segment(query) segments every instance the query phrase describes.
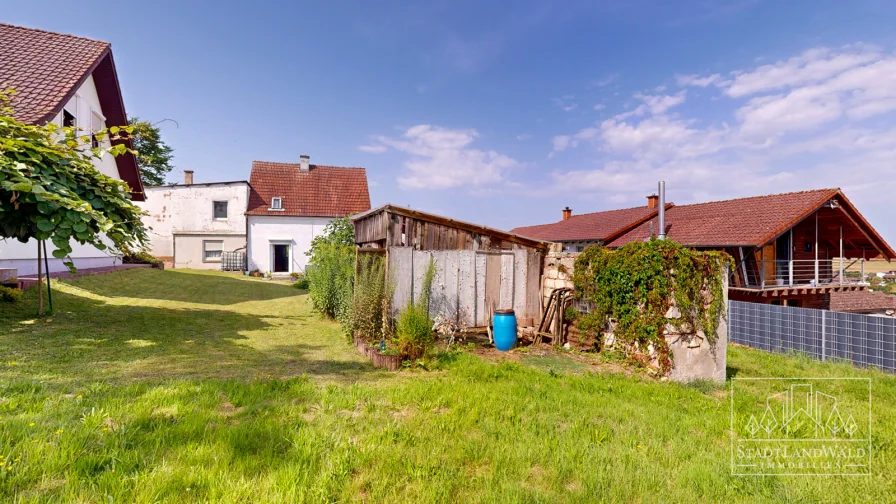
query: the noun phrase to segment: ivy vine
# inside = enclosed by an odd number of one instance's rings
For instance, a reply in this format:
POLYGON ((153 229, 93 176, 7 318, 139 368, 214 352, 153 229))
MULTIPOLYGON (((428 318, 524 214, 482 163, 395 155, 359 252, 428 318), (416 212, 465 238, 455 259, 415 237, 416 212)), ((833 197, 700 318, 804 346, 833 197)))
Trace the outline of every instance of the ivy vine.
POLYGON ((627 346, 635 360, 644 360, 638 354, 652 345, 657 354, 660 371, 666 374, 671 368, 671 353, 665 336, 667 325, 680 328, 685 332, 701 330, 711 344, 715 344, 714 336, 724 312, 724 281, 725 267, 731 264, 730 256, 723 252, 699 251, 684 247, 672 241, 652 239, 646 242, 634 242, 615 250, 594 246, 588 247, 576 260, 572 278, 578 298, 592 307, 588 312, 580 315, 576 322, 579 329, 599 340, 612 321, 615 338, 627 346), (666 317, 677 314, 669 312, 674 303, 678 310, 678 317, 666 317))

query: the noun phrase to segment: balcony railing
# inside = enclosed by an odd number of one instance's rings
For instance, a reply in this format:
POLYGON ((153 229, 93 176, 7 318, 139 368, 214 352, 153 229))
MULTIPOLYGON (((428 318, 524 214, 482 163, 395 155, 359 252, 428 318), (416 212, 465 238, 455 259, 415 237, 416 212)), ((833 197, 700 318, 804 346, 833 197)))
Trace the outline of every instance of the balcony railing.
POLYGON ((805 287, 851 285, 867 285, 864 267, 864 260, 852 260, 826 259, 824 260, 763 260, 749 262, 741 265, 741 269, 738 273, 746 278, 746 287, 756 289, 771 289, 785 287, 805 287), (860 267, 859 271, 846 271, 856 266, 860 267))

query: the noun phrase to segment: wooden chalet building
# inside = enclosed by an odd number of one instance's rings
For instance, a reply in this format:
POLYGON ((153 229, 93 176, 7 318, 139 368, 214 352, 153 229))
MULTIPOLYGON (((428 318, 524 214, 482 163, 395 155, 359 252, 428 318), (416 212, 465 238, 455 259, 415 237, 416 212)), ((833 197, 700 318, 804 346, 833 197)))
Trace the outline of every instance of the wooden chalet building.
MULTIPOLYGON (((848 276, 846 269, 861 269, 866 259, 881 258, 892 261, 896 253, 876 231, 839 189, 823 189, 686 205, 667 204, 665 223, 667 238, 696 249, 725 251, 735 259, 729 283, 729 299, 825 309, 831 309, 831 296, 868 289, 864 274, 848 276)), ((619 247, 634 241, 643 241, 658 234, 658 221, 655 210, 647 218, 635 218, 626 226, 614 221, 612 237, 574 235, 581 243, 600 243, 609 247, 619 247)), ((511 232, 543 240, 567 242, 572 217, 564 215, 565 219, 555 224, 517 228, 511 232)), ((576 226, 600 228, 602 220, 612 216, 612 211, 589 214, 576 226)), ((648 203, 647 209, 655 208, 656 204, 648 203)))

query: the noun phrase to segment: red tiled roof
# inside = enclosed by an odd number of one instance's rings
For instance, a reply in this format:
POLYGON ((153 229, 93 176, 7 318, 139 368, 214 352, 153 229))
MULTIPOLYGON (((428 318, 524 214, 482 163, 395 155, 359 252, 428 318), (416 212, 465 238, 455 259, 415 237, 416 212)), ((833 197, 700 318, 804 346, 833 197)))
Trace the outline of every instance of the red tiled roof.
MULTIPOLYGON (((14 117, 20 121, 30 124, 41 124, 53 119, 92 73, 101 109, 106 118, 106 126, 124 126, 128 123, 111 50, 109 43, 86 38, 0 23, 0 89, 12 89, 16 91, 11 101, 14 117)), ((115 157, 120 177, 131 187, 131 198, 136 201, 144 201, 143 186, 135 155, 126 154, 115 157)), ((112 144, 123 143, 133 148, 131 139, 115 139, 112 144)))
MULTIPOLYGON (((687 205, 674 206, 665 213, 667 237, 683 245, 698 247, 738 246, 758 246, 763 245, 810 214, 839 192, 838 188, 816 190, 761 196, 687 205)), ((635 241, 642 241, 650 237, 650 222, 652 221, 656 235, 659 226, 654 218, 625 233, 607 245, 617 247, 635 241)))
POLYGON ((891 310, 896 311, 896 296, 881 292, 869 291, 854 291, 850 292, 832 292, 830 295, 830 308, 833 311, 846 312, 874 312, 891 310))
POLYGON ((510 232, 523 236, 546 241, 603 241, 609 239, 630 228, 639 224, 658 212, 656 208, 650 208, 646 206, 606 211, 571 216, 567 219, 551 224, 528 226, 515 228, 510 232))
POLYGON ((55 116, 81 84, 111 49, 108 43, 75 36, 4 24, 0 25, 0 89, 14 89, 17 93, 11 101, 16 119, 29 124, 41 123, 55 116))
POLYGON ((311 165, 308 172, 300 172, 300 164, 253 161, 250 177, 250 194, 247 215, 342 217, 369 210, 371 207, 365 168, 351 168, 311 165), (283 211, 270 211, 271 201, 275 197, 282 198, 283 211))

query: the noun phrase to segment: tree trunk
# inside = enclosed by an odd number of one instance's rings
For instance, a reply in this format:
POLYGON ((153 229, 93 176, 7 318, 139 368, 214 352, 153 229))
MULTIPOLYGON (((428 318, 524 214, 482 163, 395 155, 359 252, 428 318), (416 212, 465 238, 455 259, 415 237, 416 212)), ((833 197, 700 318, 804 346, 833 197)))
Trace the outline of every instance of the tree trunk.
POLYGON ((38 269, 37 274, 38 305, 38 314, 39 316, 44 314, 43 304, 42 285, 42 244, 40 240, 37 240, 38 251, 37 256, 38 269))

